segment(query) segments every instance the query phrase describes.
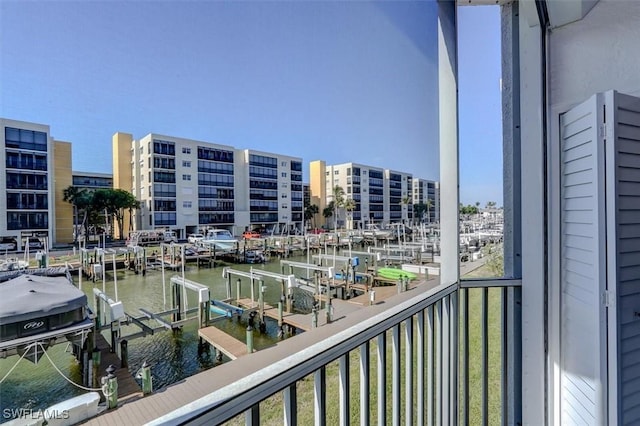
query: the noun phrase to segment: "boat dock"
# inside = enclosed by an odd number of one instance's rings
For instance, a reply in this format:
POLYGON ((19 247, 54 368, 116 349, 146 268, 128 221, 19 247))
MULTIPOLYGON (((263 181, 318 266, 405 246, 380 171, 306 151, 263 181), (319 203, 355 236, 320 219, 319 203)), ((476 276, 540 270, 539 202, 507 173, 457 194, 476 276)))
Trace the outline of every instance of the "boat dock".
POLYGON ((217 350, 221 352, 232 360, 234 360, 248 353, 247 345, 214 326, 207 326, 209 327, 202 328, 198 330, 198 335, 217 350))
MULTIPOLYGON (((216 368, 211 368, 180 381, 168 387, 164 391, 154 393, 145 397, 122 404, 116 410, 109 410, 97 417, 88 420, 85 424, 92 425, 144 424, 158 417, 208 394, 226 383, 228 376, 220 374, 216 368)), ((382 302, 393 303, 408 299, 418 291, 424 291, 438 284, 437 279, 428 281, 418 280, 410 282, 408 291, 398 294, 395 286, 375 288, 376 294, 376 305, 368 307, 368 294, 348 300, 332 299, 334 310, 334 322, 325 327, 319 327, 298 335, 294 338, 288 339, 260 352, 262 357, 269 362, 281 359, 290 353, 307 347, 313 342, 331 335, 346 327, 362 321, 379 312, 382 302)), ((208 327, 201 329, 200 336, 211 344, 218 345, 220 350, 231 350, 231 345, 223 342, 224 331, 218 337, 218 331, 208 327), (212 329, 210 339, 206 338, 207 329, 212 329)), ((238 368, 245 368, 258 360, 253 358, 257 353, 247 354, 246 345, 243 350, 237 349, 238 358, 235 362, 239 362, 238 368)), ((311 314, 305 315, 294 314, 288 317, 291 322, 300 322, 296 325, 311 324, 311 314)), ((324 310, 319 314, 318 325, 326 324, 324 310)), ((277 309, 268 309, 265 304, 265 315, 270 311, 277 315, 277 309)), ((250 299, 245 300, 257 310, 258 305, 250 299)))
POLYGON ((127 366, 123 366, 121 360, 116 353, 112 352, 109 344, 105 338, 101 333, 96 333, 96 347, 100 352, 100 364, 98 377, 102 377, 107 375, 106 370, 110 364, 117 368, 114 374, 117 378, 118 384, 118 401, 124 401, 130 398, 142 396, 141 388, 129 371, 127 366))

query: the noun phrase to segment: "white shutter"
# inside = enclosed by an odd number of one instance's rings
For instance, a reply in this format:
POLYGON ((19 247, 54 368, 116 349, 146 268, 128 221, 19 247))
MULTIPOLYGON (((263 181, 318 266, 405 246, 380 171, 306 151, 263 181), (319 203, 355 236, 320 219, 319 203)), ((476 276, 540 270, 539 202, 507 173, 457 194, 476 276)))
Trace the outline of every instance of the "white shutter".
POLYGON ((603 303, 606 287, 605 212, 604 143, 602 96, 596 95, 561 116, 560 130, 561 198, 561 227, 560 328, 561 414, 563 424, 585 424, 600 425, 606 423, 606 393, 607 389, 606 366, 606 311, 603 303))
POLYGON ((612 301, 609 308, 609 424, 640 424, 640 319, 639 315, 640 309, 640 99, 611 91, 606 93, 607 149, 606 153, 607 167, 606 187, 607 199, 608 283, 612 301))

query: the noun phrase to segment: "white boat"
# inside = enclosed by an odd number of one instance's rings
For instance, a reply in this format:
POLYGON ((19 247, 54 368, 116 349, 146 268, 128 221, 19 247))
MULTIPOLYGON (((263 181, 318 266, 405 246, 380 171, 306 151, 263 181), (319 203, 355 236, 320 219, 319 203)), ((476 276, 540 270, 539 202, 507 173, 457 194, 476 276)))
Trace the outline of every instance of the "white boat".
POLYGON ((30 264, 26 261, 14 258, 10 258, 0 261, 0 271, 4 272, 9 271, 20 271, 28 268, 30 264))
POLYGON ((392 230, 386 229, 381 229, 375 224, 368 224, 367 229, 362 232, 362 235, 366 238, 370 238, 383 239, 390 238, 392 234, 392 230))
POLYGON ((213 246, 219 250, 233 250, 237 249, 238 245, 238 241, 231 233, 231 232, 225 229, 212 229, 207 231, 205 238, 201 240, 204 245, 213 246))

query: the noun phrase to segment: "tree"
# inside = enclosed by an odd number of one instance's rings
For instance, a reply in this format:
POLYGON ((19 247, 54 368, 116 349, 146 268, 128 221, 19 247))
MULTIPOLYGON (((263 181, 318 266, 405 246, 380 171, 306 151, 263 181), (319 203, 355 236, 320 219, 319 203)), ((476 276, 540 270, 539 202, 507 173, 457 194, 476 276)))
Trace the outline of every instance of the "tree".
POLYGON ((353 211, 355 210, 356 206, 356 202, 351 198, 347 198, 344 202, 344 207, 347 212, 348 212, 350 225, 351 225, 351 229, 353 229, 353 211))
POLYGON ((460 214, 469 215, 477 214, 478 212, 478 207, 470 205, 464 206, 461 203, 460 210, 460 214))
POLYGON ((431 221, 430 212, 431 207, 433 207, 432 204, 432 200, 428 198, 427 197, 426 205, 426 209, 427 213, 428 223, 430 224, 431 221))
POLYGON ((128 191, 120 189, 113 189, 110 198, 111 203, 107 208, 108 213, 111 214, 115 217, 119 232, 120 239, 122 239, 124 235, 123 231, 125 211, 131 214, 133 210, 140 208, 140 202, 128 191))
POLYGON ((319 208, 316 204, 307 205, 304 211, 304 217, 305 221, 313 220, 313 228, 317 227, 316 226, 315 221, 315 215, 319 213, 319 208))
POLYGON ((412 201, 411 197, 407 196, 404 196, 401 201, 401 204, 404 206, 408 206, 412 201))
POLYGON ((420 222, 422 222, 425 212, 428 211, 428 204, 422 203, 416 203, 418 204, 413 204, 414 216, 415 218, 419 218, 420 222))
POLYGON ((93 192, 73 186, 70 186, 63 190, 63 201, 68 202, 74 206, 74 244, 76 244, 78 240, 77 238, 79 230, 77 221, 79 212, 82 212, 83 219, 80 229, 85 228, 85 235, 88 235, 89 219, 93 203, 93 192))
POLYGON ((117 224, 120 238, 123 237, 124 216, 127 211, 131 213, 133 209, 139 208, 140 204, 130 192, 120 189, 99 189, 94 192, 94 207, 96 211, 105 211, 108 217, 113 217, 117 224))
POLYGON ((345 191, 341 186, 337 185, 333 189, 333 200, 332 202, 334 206, 334 229, 337 229, 337 224, 339 217, 339 210, 345 207, 345 191))
POLYGON ((327 222, 328 218, 332 217, 334 214, 335 209, 335 205, 334 201, 332 201, 324 208, 322 213, 324 218, 325 218, 325 222, 327 222))

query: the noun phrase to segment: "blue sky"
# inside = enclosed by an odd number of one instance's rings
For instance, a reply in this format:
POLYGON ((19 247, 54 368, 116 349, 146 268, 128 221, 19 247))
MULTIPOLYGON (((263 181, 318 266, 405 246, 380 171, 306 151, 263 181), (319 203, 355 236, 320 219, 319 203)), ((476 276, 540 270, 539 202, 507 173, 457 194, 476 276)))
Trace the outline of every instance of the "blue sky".
MULTIPOLYGON (((142 1, 32 2, 4 0, 0 2, 0 117, 50 124, 53 137, 73 143, 73 168, 79 171, 111 172, 111 136, 117 131, 132 133, 136 139, 152 132, 303 157, 306 171, 310 160, 322 159, 331 164, 351 161, 412 173, 415 177, 438 179, 437 115, 436 26, 434 2, 284 2, 142 1)), ((502 201, 500 102, 499 9, 495 7, 460 7, 460 94, 461 198, 464 203, 502 201)))

